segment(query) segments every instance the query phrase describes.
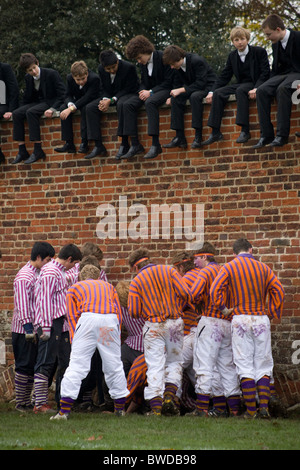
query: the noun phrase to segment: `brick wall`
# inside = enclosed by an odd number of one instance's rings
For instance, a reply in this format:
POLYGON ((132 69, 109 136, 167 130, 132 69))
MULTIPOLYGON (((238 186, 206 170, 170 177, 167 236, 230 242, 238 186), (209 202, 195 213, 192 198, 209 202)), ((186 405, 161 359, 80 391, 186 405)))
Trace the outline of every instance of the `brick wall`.
MULTIPOLYGON (((1 122, 2 149, 6 156, 6 164, 1 167, 1 211, 0 244, 2 255, 0 270, 1 299, 0 304, 0 397, 9 398, 12 393, 11 381, 13 366, 13 357, 10 339, 10 323, 13 306, 13 280, 20 267, 28 260, 33 242, 39 240, 48 240, 58 250, 63 244, 71 242, 80 245, 86 241, 98 242, 104 253, 103 265, 111 282, 131 278, 127 261, 130 252, 141 245, 149 247, 155 261, 163 263, 169 262, 174 252, 185 248, 188 238, 174 239, 174 227, 171 219, 171 236, 164 239, 162 233, 155 239, 145 239, 119 238, 119 231, 116 239, 99 239, 96 232, 101 216, 98 207, 105 203, 115 209, 117 216, 121 196, 126 197, 129 212, 140 204, 150 212, 150 204, 179 204, 182 209, 188 203, 194 211, 196 206, 204 208, 204 239, 215 244, 219 251, 218 259, 222 263, 231 259, 233 241, 241 236, 247 237, 255 247, 254 253, 274 270, 285 287, 286 297, 283 319, 272 322, 273 345, 277 391, 289 406, 300 402, 300 337, 299 333, 300 315, 300 254, 299 249, 300 139, 295 138, 295 131, 300 129, 300 110, 294 106, 292 111, 290 143, 279 150, 263 148, 256 151, 250 147, 260 138, 255 103, 250 105, 252 140, 243 145, 234 143, 240 131, 235 125, 236 104, 234 100, 228 104, 223 121, 222 130, 226 140, 200 150, 190 150, 193 137, 190 109, 186 112, 186 133, 189 146, 187 151, 165 149, 162 155, 147 162, 141 154, 131 162, 116 163, 114 159, 118 146, 118 139, 115 134, 116 114, 112 110, 103 119, 103 137, 110 156, 87 161, 81 154, 72 155, 55 153, 53 149, 60 144, 60 119, 43 119, 42 130, 43 147, 48 159, 29 166, 22 164, 16 166, 11 164, 18 148, 12 140, 12 122, 1 122)), ((166 107, 161 110, 161 143, 167 143, 175 134, 170 129, 170 109, 166 107)), ((151 145, 144 110, 140 114, 139 128, 141 140, 146 149, 151 145)), ((205 105, 204 118, 204 139, 211 131, 206 126, 210 106, 205 105)), ((79 115, 73 119, 77 145, 79 145, 79 115)), ((138 224, 137 213, 129 216, 126 223, 138 224)), ((272 117, 275 123, 275 106, 272 117)), ((33 149, 28 142, 28 151, 33 149)), ((194 213, 194 225, 197 218, 194 213)))

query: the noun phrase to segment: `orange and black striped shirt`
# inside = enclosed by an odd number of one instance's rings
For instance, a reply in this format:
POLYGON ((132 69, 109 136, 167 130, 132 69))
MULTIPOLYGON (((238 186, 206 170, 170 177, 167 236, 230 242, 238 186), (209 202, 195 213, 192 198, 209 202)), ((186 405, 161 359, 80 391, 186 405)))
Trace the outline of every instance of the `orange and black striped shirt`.
POLYGON ((117 314, 121 327, 122 317, 121 308, 116 290, 110 283, 99 280, 84 280, 76 283, 68 289, 66 296, 67 316, 69 326, 70 338, 72 342, 77 323, 82 313, 87 312, 101 314, 117 314))
POLYGON ((225 306, 224 299, 224 294, 229 288, 231 297, 231 307, 234 307, 233 315, 267 315, 280 319, 283 309, 284 291, 283 287, 278 279, 271 269, 265 264, 257 260, 249 253, 242 253, 228 263, 223 266, 211 287, 210 293, 212 301, 215 307, 223 310, 225 306))
POLYGON ((165 265, 159 265, 149 264, 141 269, 136 276, 131 282, 129 290, 128 303, 128 311, 134 318, 141 317, 146 321, 155 322, 163 322, 169 319, 176 319, 182 317, 182 308, 186 305, 182 305, 191 300, 191 294, 186 284, 182 282, 182 278, 175 268, 165 265), (177 296, 183 302, 180 306, 177 296))

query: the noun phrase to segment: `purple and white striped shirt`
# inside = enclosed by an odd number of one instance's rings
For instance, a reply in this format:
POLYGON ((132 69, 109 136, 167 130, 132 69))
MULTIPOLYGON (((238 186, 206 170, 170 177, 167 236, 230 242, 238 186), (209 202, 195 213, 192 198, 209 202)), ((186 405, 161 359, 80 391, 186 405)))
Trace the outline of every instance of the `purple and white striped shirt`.
MULTIPOLYGON (((43 328, 51 328, 53 320, 63 316, 66 317, 66 293, 69 286, 67 281, 65 267, 56 260, 52 259, 45 265, 41 269, 40 274, 37 280, 35 292, 36 300, 36 310, 35 325, 40 326, 43 328)), ((68 329, 64 329, 65 332, 68 329)), ((67 320, 65 322, 67 325, 67 320)))
POLYGON ((14 311, 12 320, 11 331, 17 333, 26 334, 23 325, 29 323, 34 323, 35 313, 35 298, 34 289, 40 271, 32 265, 29 260, 18 272, 14 280, 14 311))
POLYGON ((128 333, 128 335, 124 342, 132 349, 137 350, 142 352, 144 351, 143 338, 143 334, 142 330, 144 325, 144 320, 141 318, 136 319, 132 317, 129 313, 127 308, 121 306, 122 314, 122 322, 126 329, 128 333))

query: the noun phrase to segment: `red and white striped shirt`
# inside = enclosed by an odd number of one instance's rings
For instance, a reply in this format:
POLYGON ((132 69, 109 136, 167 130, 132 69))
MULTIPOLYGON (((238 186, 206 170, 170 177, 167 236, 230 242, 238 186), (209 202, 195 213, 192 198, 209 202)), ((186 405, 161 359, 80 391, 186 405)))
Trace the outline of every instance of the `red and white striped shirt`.
POLYGON ((41 326, 43 328, 51 328, 53 320, 66 315, 66 295, 68 287, 66 276, 66 271, 64 266, 56 260, 52 259, 41 268, 40 274, 37 280, 35 292, 36 298, 36 310, 35 325, 41 326))
POLYGON ((22 267, 17 274, 14 281, 14 310, 12 322, 12 332, 17 333, 26 334, 23 325, 29 323, 34 323, 35 313, 35 297, 34 290, 38 275, 39 275, 39 270, 33 266, 29 260, 24 267, 22 267))
POLYGON ((191 296, 190 291, 175 268, 170 266, 149 264, 141 269, 136 276, 131 282, 129 290, 128 303, 128 312, 135 318, 142 317, 145 321, 156 322, 163 322, 169 319, 176 319, 182 317, 182 310, 185 306, 184 303, 191 300, 191 296), (179 305, 178 297, 183 301, 183 305, 179 305))
MULTIPOLYGON (((76 263, 76 265, 72 268, 66 272, 66 276, 69 287, 79 281, 80 263, 76 263)), ((105 271, 102 269, 100 269, 99 281, 100 280, 107 282, 108 282, 107 276, 105 271)))
POLYGON ((143 330, 144 320, 140 318, 132 318, 129 313, 127 308, 121 306, 122 314, 123 325, 124 325, 128 333, 128 335, 124 342, 132 349, 143 352, 144 351, 143 340, 143 330))

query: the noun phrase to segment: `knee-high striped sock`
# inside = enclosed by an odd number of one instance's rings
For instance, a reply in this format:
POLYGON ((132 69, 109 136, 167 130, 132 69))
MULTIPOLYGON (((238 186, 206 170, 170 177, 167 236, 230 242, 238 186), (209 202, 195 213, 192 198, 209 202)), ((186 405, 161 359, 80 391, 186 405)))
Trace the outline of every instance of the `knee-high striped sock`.
POLYGON ((227 407, 226 406, 226 400, 225 396, 214 396, 213 399, 213 407, 219 411, 221 412, 225 411, 227 407))
POLYGON ((19 373, 21 372, 16 372, 15 375, 15 388, 16 402, 16 406, 26 406, 26 392, 29 376, 25 374, 19 373))
POLYGON ((197 411, 203 411, 207 413, 208 411, 210 396, 210 394, 201 394, 197 393, 196 406, 197 411))
POLYGON ((165 386, 164 394, 164 398, 169 397, 173 399, 175 395, 178 388, 175 384, 171 383, 166 383, 165 386))
POLYGON ((151 399, 150 400, 150 406, 152 411, 156 414, 161 414, 162 404, 162 397, 161 397, 158 396, 151 399))
POLYGON ((252 417, 256 412, 256 387, 255 382, 253 379, 247 378, 243 378, 241 381, 241 386, 244 399, 246 407, 247 407, 247 411, 252 417))
POLYGON ((125 407, 126 399, 126 397, 122 397, 124 398, 114 399, 114 411, 123 411, 125 407))
POLYGON ((25 404, 26 406, 30 406, 32 403, 32 394, 34 382, 34 377, 32 376, 28 376, 27 387, 26 386, 25 397, 25 404))
POLYGON ((35 406, 37 407, 48 404, 48 377, 42 374, 38 373, 34 375, 34 382, 35 402, 35 406))
POLYGON ((227 398, 227 402, 230 412, 230 414, 235 415, 237 415, 238 412, 240 407, 241 397, 238 395, 232 395, 227 398))
POLYGON ((264 375, 257 383, 257 386, 259 402, 259 407, 262 408, 268 408, 268 405, 270 397, 270 380, 269 376, 264 375))
POLYGON ((72 398, 66 397, 62 397, 60 400, 60 407, 59 414, 63 415, 64 414, 69 414, 71 411, 74 401, 72 398))

